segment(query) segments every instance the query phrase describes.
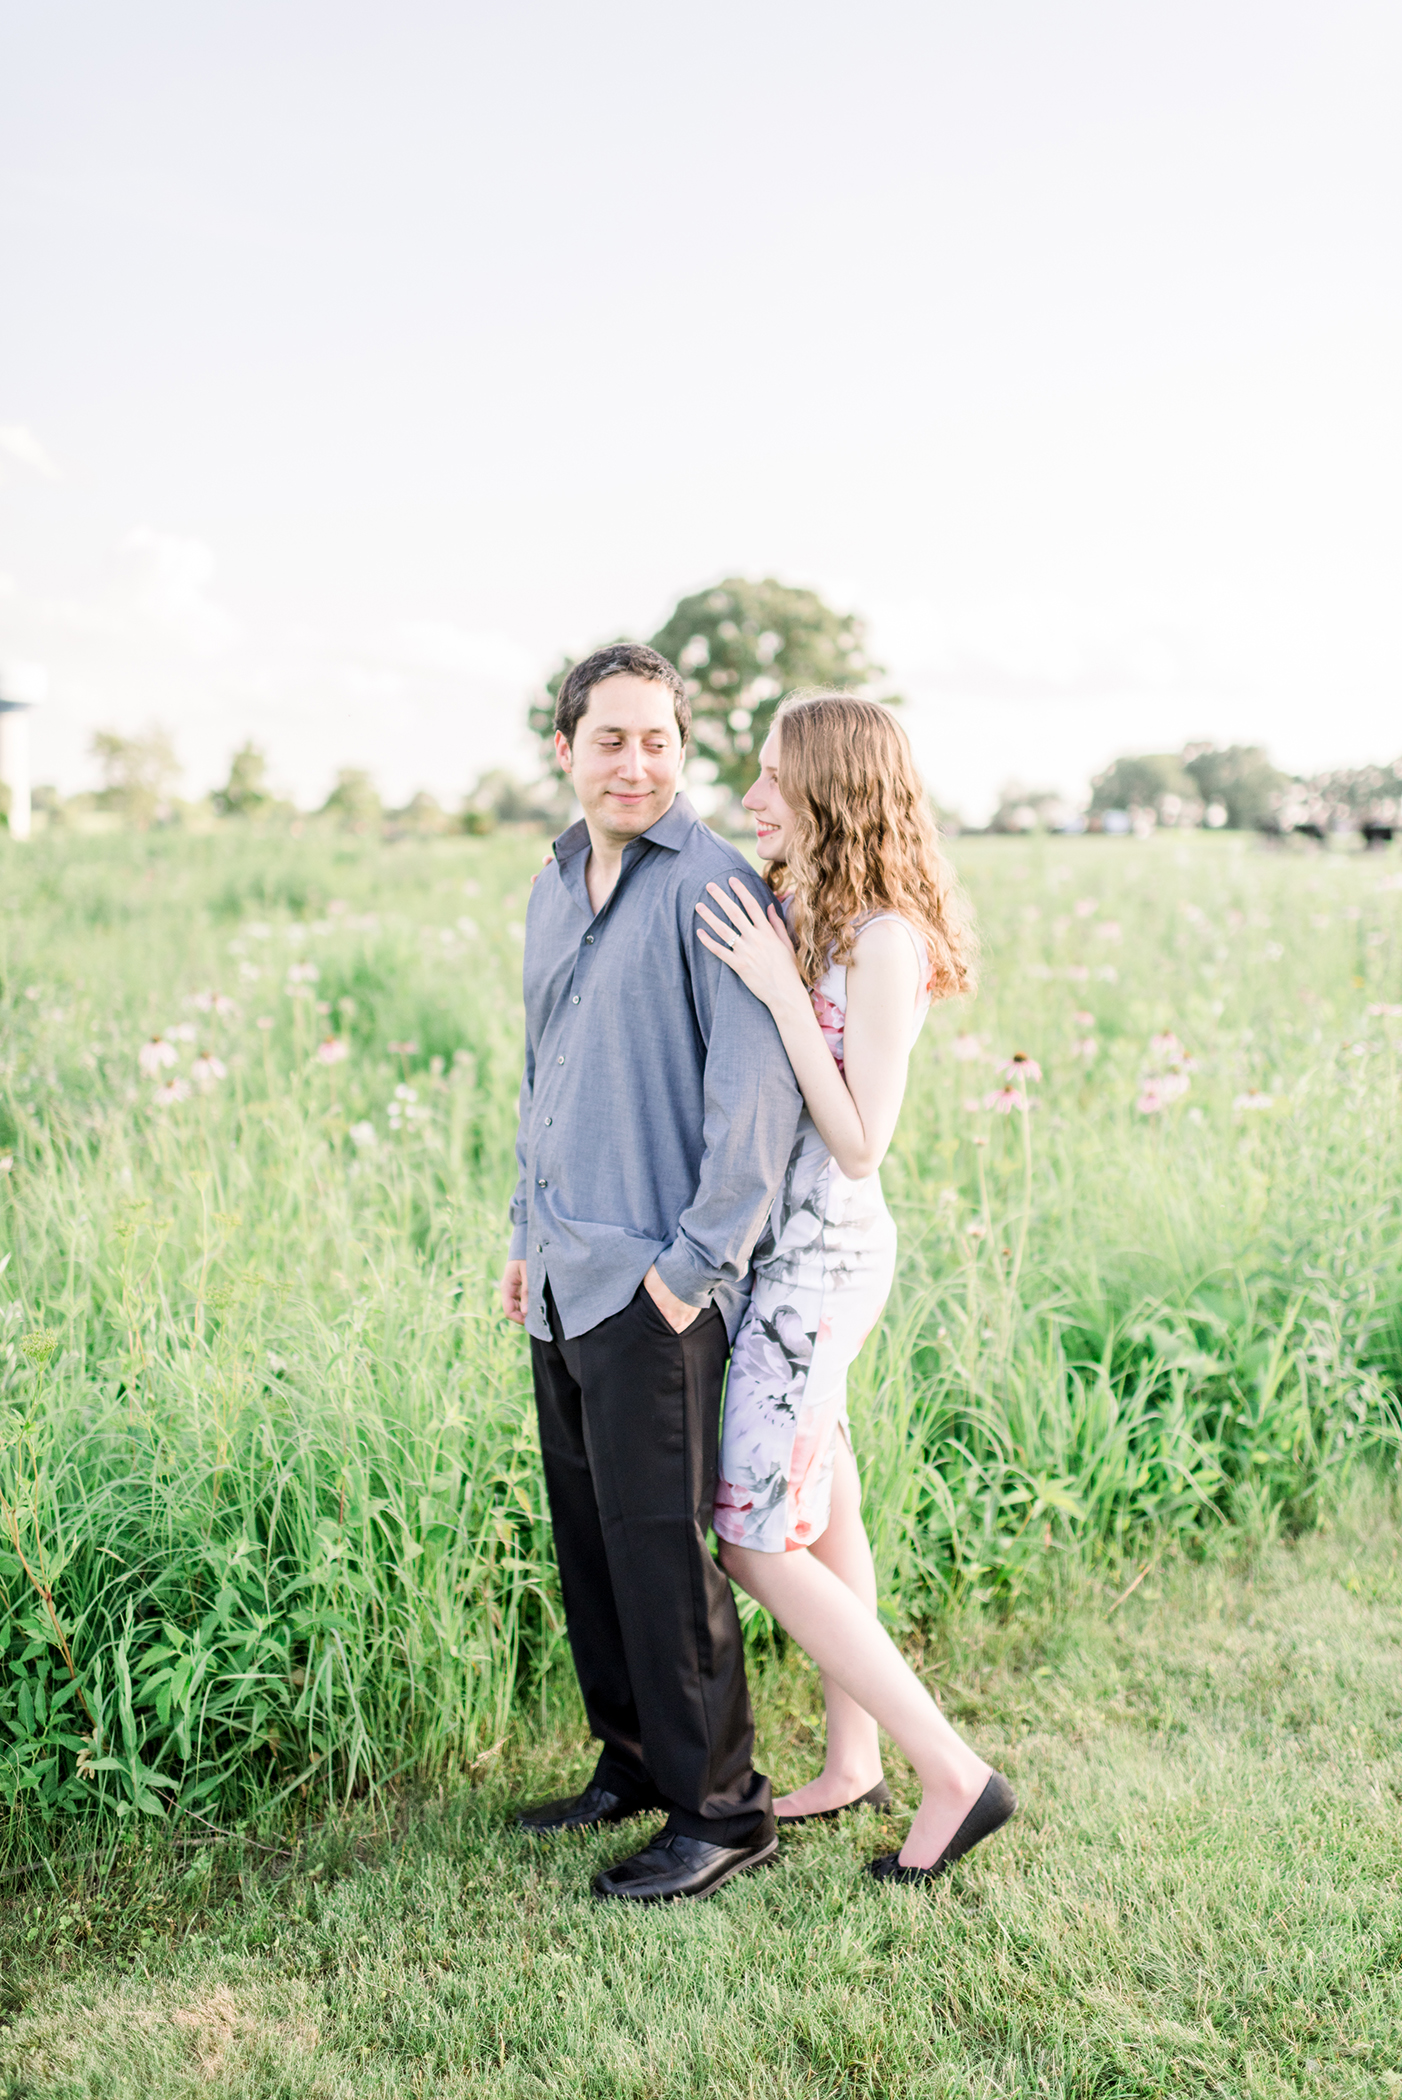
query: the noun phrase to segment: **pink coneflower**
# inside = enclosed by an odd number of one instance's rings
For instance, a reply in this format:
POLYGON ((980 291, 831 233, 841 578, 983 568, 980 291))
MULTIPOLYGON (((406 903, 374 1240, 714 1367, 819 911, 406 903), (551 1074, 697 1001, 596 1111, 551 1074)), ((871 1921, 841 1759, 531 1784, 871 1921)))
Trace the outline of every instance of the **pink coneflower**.
POLYGON ((1071 1057, 1090 1062, 1098 1055, 1098 1039, 1093 1035, 1076 1039, 1071 1046, 1071 1057))
POLYGON ((1386 1017, 1393 1018, 1402 1017, 1402 1004, 1392 1004, 1374 1003, 1369 1005, 1366 1010, 1368 1015, 1372 1017, 1386 1017))
POLYGON ((1020 1078, 1026 1081, 1039 1081, 1043 1078, 1040 1066, 1026 1052, 1018 1051, 1002 1067, 1003 1076, 1011 1081, 1020 1078))
POLYGON ((987 1236, 988 1228, 984 1222, 976 1219, 970 1222, 965 1228, 967 1236, 976 1241, 987 1236))
POLYGON ((350 1125, 348 1135, 358 1151, 372 1149, 378 1142, 378 1135, 374 1125, 368 1120, 362 1120, 350 1125))
POLYGON ((1160 1077, 1151 1077, 1144 1081, 1136 1106, 1141 1114, 1148 1115, 1160 1112, 1187 1093, 1192 1082, 1184 1073, 1171 1073, 1160 1077))
POLYGON ((1239 1112, 1269 1111, 1274 1105, 1273 1097, 1259 1089, 1253 1088, 1234 1097, 1233 1108, 1239 1112))
POLYGON ((163 1108, 189 1098, 190 1090, 189 1084, 182 1078, 177 1077, 166 1082, 158 1088, 154 1097, 157 1105, 163 1108))
POLYGON ((1084 897, 1075 901, 1073 908, 1076 917, 1084 919, 1094 915, 1099 910, 1099 900, 1092 898, 1084 897))
POLYGON ((985 1096, 982 1105, 984 1109, 1003 1114, 1010 1114, 1016 1111, 1025 1113, 1029 1105, 1027 1097, 1020 1087, 1008 1085, 985 1096))
POLYGON ((1117 943, 1123 939, 1122 928, 1119 922, 1111 920, 1100 923, 1095 929, 1097 937, 1105 941, 1117 943))
POLYGON ((272 1016, 264 1015, 258 1017, 255 1024, 258 1029, 265 1032, 271 1030, 275 1024, 272 1016))
POLYGON ((142 1077, 155 1080, 163 1069, 178 1063, 178 1053, 173 1043, 161 1036, 155 1036, 142 1046, 138 1054, 138 1064, 142 1077))
POLYGON ((1073 1025, 1082 1030, 1090 1030, 1096 1026, 1096 1019, 1092 1013, 1082 1010, 1076 1010, 1072 1016, 1073 1025))
POLYGON ((343 1039, 336 1037, 328 1037, 319 1044, 315 1053, 316 1060, 330 1067, 347 1059, 350 1054, 349 1044, 343 1039))
POLYGON ((179 1042, 192 1043, 196 1041, 198 1032, 194 1024, 187 1022, 182 1022, 166 1030, 165 1033, 170 1040, 179 1042))
POLYGON ((977 1114, 982 1112, 983 1103, 976 1097, 965 1097, 962 1102, 963 1112, 970 1114, 977 1114))
POLYGON ((207 1091, 215 1084, 227 1076, 227 1069, 223 1062, 211 1053, 205 1051, 193 1061, 191 1068, 191 1078, 201 1091, 207 1091))
POLYGON ((287 972, 287 981, 289 985, 300 984, 310 985, 319 981, 320 971, 314 963, 308 961, 289 964, 287 972))
POLYGON ((11 1152, 0 1155, 0 1174, 8 1174, 14 1169, 14 1156, 11 1152))
POLYGON ((984 1044, 979 1036, 968 1033, 962 1033, 954 1038, 950 1046, 950 1052, 956 1061, 965 1062, 977 1062, 984 1056, 984 1044))
POLYGON ((1181 1062, 1185 1055, 1184 1047, 1174 1033, 1165 1031, 1151 1038, 1149 1046, 1149 1054, 1156 1061, 1171 1064, 1181 1062))
POLYGON ((203 990, 189 995, 184 1002, 186 1006, 202 1012, 209 1012, 214 1009, 215 995, 212 990, 203 990))
POLYGON ((391 1041, 386 1045, 389 1055, 408 1056, 416 1055, 419 1047, 416 1040, 409 1039, 404 1041, 391 1041))

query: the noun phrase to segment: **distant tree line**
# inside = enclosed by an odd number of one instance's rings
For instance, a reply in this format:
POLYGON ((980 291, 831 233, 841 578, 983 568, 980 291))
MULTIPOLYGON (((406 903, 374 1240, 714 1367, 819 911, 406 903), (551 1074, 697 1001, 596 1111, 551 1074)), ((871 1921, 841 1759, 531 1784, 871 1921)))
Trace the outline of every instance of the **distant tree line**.
POLYGON ((1205 827, 1315 836, 1353 832, 1382 842, 1402 826, 1402 757, 1392 765, 1336 770, 1306 778, 1287 774, 1276 767, 1261 746, 1194 744, 1176 754, 1156 753, 1120 757, 1092 780, 1090 802, 1084 810, 1055 794, 1007 791, 989 827, 996 831, 1187 828, 1205 827))
MULTIPOLYGON (((739 799, 754 776, 755 758, 784 695, 811 687, 847 690, 902 704, 869 652, 864 622, 855 614, 837 612, 811 590, 733 576, 681 600, 648 642, 682 670, 691 702, 693 747, 688 777, 706 790, 714 822, 737 821, 739 799)), ((1201 826, 1272 833, 1358 831, 1380 840, 1402 826, 1402 761, 1300 778, 1279 771, 1260 746, 1195 743, 1180 752, 1122 756, 1093 779, 1088 804, 1048 791, 1007 790, 988 828, 996 832, 1107 830, 1136 831, 1201 826)), ((386 808, 367 771, 343 768, 320 809, 302 814, 272 790, 265 753, 249 742, 233 755, 228 778, 203 807, 219 818, 271 825, 317 820, 359 835, 427 836, 456 830, 482 834, 507 825, 559 830, 573 803, 553 752, 553 703, 574 659, 567 656, 528 707, 528 721, 540 742, 541 776, 525 783, 507 770, 488 770, 452 811, 422 790, 401 808, 386 808)), ((198 808, 175 798, 179 767, 169 733, 154 728, 132 738, 99 731, 90 745, 103 781, 99 790, 63 803, 52 788, 35 790, 35 812, 52 823, 89 812, 140 827, 192 819, 198 808)), ((958 817, 940 809, 943 827, 958 831, 958 817)))

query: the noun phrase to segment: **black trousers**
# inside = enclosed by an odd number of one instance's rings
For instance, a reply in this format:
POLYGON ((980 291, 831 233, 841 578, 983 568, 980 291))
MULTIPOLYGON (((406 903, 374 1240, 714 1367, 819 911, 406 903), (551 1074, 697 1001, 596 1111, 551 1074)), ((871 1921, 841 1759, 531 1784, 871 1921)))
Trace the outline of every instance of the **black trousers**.
POLYGON ((730 1585, 706 1546, 715 1493, 720 1402, 729 1346, 722 1315, 710 1306, 679 1337, 641 1286, 629 1306, 579 1337, 565 1341, 553 1295, 546 1289, 551 1341, 532 1340, 533 1371, 545 1473, 572 1652, 592 1732, 604 1743, 597 1781, 641 1808, 666 1806, 671 1830, 719 1843, 745 1842, 772 1819, 770 1783, 753 1769, 753 1718, 745 1677, 741 1630, 730 1585))

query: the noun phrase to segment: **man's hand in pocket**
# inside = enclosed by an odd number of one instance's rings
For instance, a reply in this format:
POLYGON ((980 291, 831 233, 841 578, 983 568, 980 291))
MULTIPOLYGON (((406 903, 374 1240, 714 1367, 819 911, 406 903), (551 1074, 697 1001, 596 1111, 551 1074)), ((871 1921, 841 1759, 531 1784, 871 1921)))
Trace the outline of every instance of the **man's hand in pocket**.
POLYGON ((701 1309, 682 1301, 669 1289, 653 1265, 643 1279, 644 1287, 673 1331, 678 1334, 684 1333, 699 1315, 701 1309))

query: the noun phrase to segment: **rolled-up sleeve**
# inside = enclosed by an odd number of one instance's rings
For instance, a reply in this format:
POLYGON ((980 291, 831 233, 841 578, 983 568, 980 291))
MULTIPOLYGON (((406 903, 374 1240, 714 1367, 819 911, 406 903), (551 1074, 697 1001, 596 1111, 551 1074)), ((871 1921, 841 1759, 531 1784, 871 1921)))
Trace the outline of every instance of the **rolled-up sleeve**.
MULTIPOLYGON (((675 1240, 656 1260, 657 1273, 670 1290, 686 1304, 705 1306, 718 1283, 744 1284, 750 1258, 789 1160, 802 1106, 801 1096, 772 1015, 730 968, 701 945, 691 898, 686 905, 692 951, 689 959, 695 1014, 705 1041, 703 1155, 695 1195, 681 1215, 675 1240)), ((767 903, 770 899, 756 880, 753 893, 767 903)))

